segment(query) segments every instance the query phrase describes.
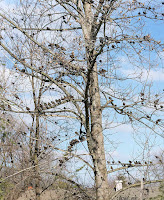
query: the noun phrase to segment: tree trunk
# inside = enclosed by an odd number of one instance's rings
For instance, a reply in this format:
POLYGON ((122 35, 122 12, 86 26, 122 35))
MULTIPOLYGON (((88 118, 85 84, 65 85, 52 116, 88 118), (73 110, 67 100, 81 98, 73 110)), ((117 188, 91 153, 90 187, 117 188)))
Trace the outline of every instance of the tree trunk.
POLYGON ((40 178, 39 173, 38 158, 39 141, 38 138, 39 140, 39 117, 37 113, 36 118, 36 131, 35 136, 36 140, 35 147, 34 157, 35 169, 35 188, 36 200, 40 200, 40 183, 39 176, 40 178))
POLYGON ((93 60, 93 56, 95 52, 94 49, 94 43, 95 43, 94 39, 92 39, 91 29, 89 25, 83 25, 83 32, 85 40, 86 46, 86 56, 88 63, 88 68, 87 81, 85 93, 85 100, 86 122, 87 137, 88 147, 92 158, 94 166, 95 181, 96 191, 96 200, 109 200, 109 193, 106 163, 104 146, 104 142, 102 126, 102 114, 100 98, 100 94, 98 80, 97 66, 96 62, 94 61, 93 60), (92 62, 95 62, 93 66, 92 62), (90 126, 89 124, 91 124, 91 128, 90 126), (89 113, 90 110, 90 115, 89 113))
POLYGON ((105 154, 104 145, 104 141, 102 127, 102 114, 100 100, 100 93, 98 83, 97 65, 95 64, 91 72, 90 77, 90 87, 89 91, 90 95, 90 109, 91 129, 90 138, 91 142, 90 143, 91 147, 90 148, 94 166, 95 181, 96 189, 96 199, 99 200, 109 200, 108 183, 105 154))
POLYGON ((36 115, 35 116, 36 121, 35 134, 35 142, 34 157, 34 161, 35 169, 34 167, 35 179, 35 190, 36 200, 40 200, 40 181, 39 168, 38 164, 39 164, 38 160, 39 146, 39 130, 40 132, 39 127, 40 129, 39 124, 39 118, 40 120, 39 112, 38 108, 40 103, 40 91, 42 90, 39 90, 39 96, 37 100, 35 86, 34 82, 34 78, 32 75, 32 82, 33 96, 33 100, 34 102, 36 115))

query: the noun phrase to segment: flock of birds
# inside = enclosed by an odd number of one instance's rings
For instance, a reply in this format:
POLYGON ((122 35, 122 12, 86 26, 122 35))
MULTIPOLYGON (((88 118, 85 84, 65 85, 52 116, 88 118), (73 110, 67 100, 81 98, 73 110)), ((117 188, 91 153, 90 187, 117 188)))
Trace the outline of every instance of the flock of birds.
MULTIPOLYGON (((155 163, 151 162, 153 161, 146 162, 148 161, 140 162, 142 161, 133 161, 129 160, 129 162, 125 163, 124 163, 120 161, 115 162, 114 160, 110 162, 111 161, 107 161, 107 163, 108 165, 121 165, 123 167, 129 167, 127 168, 131 167, 140 166, 146 166, 144 165, 149 166, 157 164, 163 164, 163 163, 162 159, 158 156, 155 156, 155 157, 158 161, 158 163, 153 162, 155 163)), ((112 171, 113 169, 113 167, 111 166, 112 167, 110 167, 112 171)))

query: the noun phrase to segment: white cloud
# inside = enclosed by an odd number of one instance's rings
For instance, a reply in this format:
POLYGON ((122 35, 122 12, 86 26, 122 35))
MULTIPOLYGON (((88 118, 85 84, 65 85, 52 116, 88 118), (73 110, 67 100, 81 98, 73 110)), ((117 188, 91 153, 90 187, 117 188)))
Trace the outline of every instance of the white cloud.
POLYGON ((13 0, 8 0, 6 1, 1 1, 1 10, 4 11, 8 11, 10 8, 10 12, 12 12, 12 10, 16 8, 16 2, 15 4, 13 0))
POLYGON ((143 81, 162 81, 163 83, 164 79, 164 69, 156 69, 158 70, 152 69, 149 70, 143 69, 139 71, 140 70, 136 71, 138 70, 135 71, 131 69, 126 69, 128 70, 121 70, 122 74, 128 76, 130 78, 141 77, 139 78, 143 81))
POLYGON ((105 121, 103 124, 103 129, 110 129, 112 131, 113 129, 114 132, 121 133, 132 133, 133 132, 133 128, 132 128, 131 124, 116 123, 115 122, 109 123, 109 121, 105 121))

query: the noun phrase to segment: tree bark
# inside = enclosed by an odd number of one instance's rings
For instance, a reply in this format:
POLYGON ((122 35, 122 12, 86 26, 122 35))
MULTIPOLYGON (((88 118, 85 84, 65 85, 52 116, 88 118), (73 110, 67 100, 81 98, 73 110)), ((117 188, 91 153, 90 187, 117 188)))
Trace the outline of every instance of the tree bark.
POLYGON ((95 51, 95 49, 94 51, 96 39, 97 38, 93 37, 93 34, 91 30, 93 19, 93 13, 92 13, 90 5, 86 5, 85 8, 86 19, 84 21, 83 19, 82 28, 83 34, 85 41, 86 53, 88 73, 87 76, 87 81, 85 93, 85 103, 86 119, 87 141, 89 150, 92 157, 94 168, 95 181, 96 191, 96 200, 109 200, 109 193, 107 173, 106 164, 103 133, 102 126, 102 114, 100 98, 100 94, 98 81, 98 77, 96 59, 95 61, 93 60, 95 51))
POLYGON ((38 158, 39 140, 38 142, 39 136, 39 117, 37 113, 36 118, 36 131, 35 136, 36 140, 35 147, 34 157, 35 169, 35 188, 36 200, 40 200, 40 182, 39 177, 40 177, 39 173, 38 158))
MULTIPOLYGON (((39 121, 40 117, 39 116, 39 112, 38 108, 40 103, 40 95, 39 95, 38 99, 36 96, 36 92, 34 83, 34 79, 32 76, 32 83, 33 95, 33 99, 35 107, 35 111, 37 114, 35 116, 36 123, 35 128, 35 140, 36 138, 35 142, 34 157, 34 161, 35 169, 34 167, 35 179, 35 190, 36 200, 40 200, 40 181, 39 168, 38 164, 39 164, 38 160, 39 146, 39 130, 40 132, 39 127, 40 129, 39 125, 39 121)), ((40 90, 39 89, 39 94, 40 94, 40 90)))
POLYGON ((105 200, 109 199, 109 193, 108 182, 106 164, 105 153, 104 144, 104 140, 102 126, 102 113, 100 99, 100 94, 98 82, 97 65, 95 64, 91 72, 90 77, 90 87, 89 91, 90 101, 90 113, 91 127, 90 138, 91 142, 90 143, 91 147, 90 148, 94 166, 95 181, 96 191, 96 199, 99 200, 105 200))

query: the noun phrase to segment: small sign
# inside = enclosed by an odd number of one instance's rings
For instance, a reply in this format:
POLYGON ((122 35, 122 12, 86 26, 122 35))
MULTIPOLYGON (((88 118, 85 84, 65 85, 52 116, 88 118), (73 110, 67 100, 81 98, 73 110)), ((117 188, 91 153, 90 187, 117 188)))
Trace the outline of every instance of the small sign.
POLYGON ((116 183, 116 192, 122 189, 122 185, 123 181, 121 180, 117 180, 115 181, 116 183))

